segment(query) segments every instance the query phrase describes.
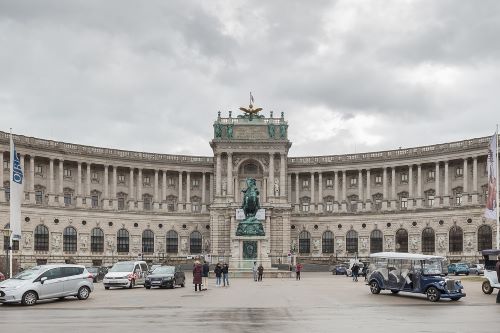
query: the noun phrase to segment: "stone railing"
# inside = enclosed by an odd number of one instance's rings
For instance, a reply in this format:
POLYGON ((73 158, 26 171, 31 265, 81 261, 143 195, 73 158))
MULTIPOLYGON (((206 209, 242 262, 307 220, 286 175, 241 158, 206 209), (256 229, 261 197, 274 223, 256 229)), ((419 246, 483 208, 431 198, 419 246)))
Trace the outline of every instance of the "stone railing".
POLYGON ((487 148, 491 137, 483 137, 455 142, 440 144, 419 147, 376 152, 339 155, 323 156, 297 157, 288 157, 288 166, 312 165, 336 163, 357 163, 403 159, 418 158, 426 156, 431 156, 444 153, 462 152, 466 150, 483 149, 487 148))
POLYGON ((215 122, 214 124, 218 122, 222 124, 243 124, 266 125, 271 123, 277 125, 283 124, 287 124, 287 120, 286 122, 283 118, 254 118, 250 121, 249 119, 245 118, 236 118, 230 117, 232 118, 218 118, 215 122))
MULTIPOLYGON (((51 150, 77 155, 88 155, 93 157, 116 158, 121 159, 138 160, 156 162, 167 162, 183 164, 197 164, 204 165, 213 164, 213 157, 175 155, 128 151, 122 150, 96 147, 73 144, 18 135, 13 135, 14 141, 22 147, 26 147, 51 150)), ((9 133, 0 131, 0 143, 9 144, 9 133)))

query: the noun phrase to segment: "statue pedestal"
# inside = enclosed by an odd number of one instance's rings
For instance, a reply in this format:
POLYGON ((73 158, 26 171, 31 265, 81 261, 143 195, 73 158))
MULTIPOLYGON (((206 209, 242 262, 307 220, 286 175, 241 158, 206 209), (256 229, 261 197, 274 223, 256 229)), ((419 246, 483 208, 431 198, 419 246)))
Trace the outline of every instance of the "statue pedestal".
POLYGON ((247 270, 252 270, 253 263, 262 264, 264 268, 271 269, 271 261, 269 257, 269 242, 265 236, 235 236, 231 241, 231 250, 230 269, 247 270))

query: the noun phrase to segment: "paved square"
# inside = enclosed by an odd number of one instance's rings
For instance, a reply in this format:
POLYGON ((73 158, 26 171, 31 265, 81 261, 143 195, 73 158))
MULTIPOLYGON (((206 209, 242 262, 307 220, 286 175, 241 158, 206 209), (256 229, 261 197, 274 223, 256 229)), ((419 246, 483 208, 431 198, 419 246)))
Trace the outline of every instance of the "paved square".
POLYGON ((132 290, 122 289, 104 290, 101 283, 96 284, 96 290, 86 302, 71 298, 61 301, 44 302, 29 308, 16 305, 0 305, 0 315, 2 332, 58 332, 78 331, 133 332, 262 332, 349 332, 354 329, 370 332, 498 332, 500 307, 495 304, 495 294, 483 295, 480 281, 463 280, 467 297, 457 302, 442 300, 436 303, 428 302, 424 295, 392 294, 386 291, 373 296, 362 280, 356 283, 343 276, 333 276, 327 273, 310 273, 304 272, 301 282, 294 279, 266 279, 262 282, 255 282, 251 279, 232 279, 228 288, 215 288, 213 278, 208 291, 195 292, 189 283, 185 288, 147 290, 139 286, 132 290))

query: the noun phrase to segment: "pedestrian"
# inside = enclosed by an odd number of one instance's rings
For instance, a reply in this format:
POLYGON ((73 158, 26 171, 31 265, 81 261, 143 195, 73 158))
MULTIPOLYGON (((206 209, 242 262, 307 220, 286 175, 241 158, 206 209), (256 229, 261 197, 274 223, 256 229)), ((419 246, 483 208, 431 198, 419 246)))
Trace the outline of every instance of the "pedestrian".
POLYGON ((223 279, 223 281, 224 287, 229 286, 228 273, 229 268, 227 263, 224 263, 222 267, 223 279))
POLYGON ((358 281, 359 265, 356 263, 354 263, 352 267, 352 271, 353 281, 357 282, 358 281))
POLYGON ((195 291, 201 291, 202 277, 203 269, 201 264, 199 261, 195 261, 195 264, 193 270, 193 283, 195 287, 195 291))
POLYGON ((220 287, 221 286, 222 272, 222 267, 220 263, 216 263, 218 264, 216 265, 214 271, 216 278, 216 287, 220 287))
POLYGON ((203 290, 207 290, 208 288, 208 284, 209 268, 210 270, 209 265, 207 262, 207 261, 204 261, 203 268, 203 276, 202 274, 203 280, 203 290))
MULTIPOLYGON (((495 268, 497 276, 498 281, 500 282, 500 254, 497 258, 497 262, 495 268)), ((500 288, 496 298, 496 303, 499 304, 500 304, 500 288)))
POLYGON ((252 269, 254 281, 257 282, 258 270, 257 262, 254 262, 253 268, 252 269))
POLYGON ((300 280, 301 278, 301 273, 303 266, 298 261, 295 268, 296 274, 296 280, 300 280))
POLYGON ((368 267, 366 263, 365 263, 362 269, 362 273, 364 276, 364 280, 367 281, 367 279, 368 267))
POLYGON ((261 263, 258 268, 258 281, 262 281, 262 279, 264 268, 261 263))

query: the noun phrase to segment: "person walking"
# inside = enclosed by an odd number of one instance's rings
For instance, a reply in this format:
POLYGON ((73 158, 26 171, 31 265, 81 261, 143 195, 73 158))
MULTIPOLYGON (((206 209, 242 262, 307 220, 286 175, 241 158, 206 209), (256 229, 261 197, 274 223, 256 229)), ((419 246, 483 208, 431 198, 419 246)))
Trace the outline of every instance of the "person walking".
POLYGON ((201 291, 202 277, 203 269, 200 262, 198 261, 196 261, 193 270, 193 283, 195 287, 195 291, 201 291))
POLYGON ((258 273, 258 269, 257 262, 254 262, 253 268, 252 269, 254 281, 257 282, 258 273))
POLYGON ((367 280, 368 267, 366 263, 365 263, 362 269, 362 273, 364 276, 364 281, 368 281, 367 280))
POLYGON ((296 273, 296 280, 300 280, 301 278, 301 273, 303 266, 301 263, 297 262, 295 269, 296 273))
MULTIPOLYGON (((497 276, 498 281, 500 282, 500 254, 497 258, 497 262, 495 268, 497 276)), ((500 288, 496 298, 496 303, 499 304, 500 304, 500 288)))
POLYGON ((227 263, 224 263, 222 267, 223 279, 223 283, 224 287, 229 286, 228 273, 229 268, 227 263))
POLYGON ((220 287, 221 285, 222 272, 222 268, 220 263, 216 263, 218 264, 216 265, 214 271, 216 278, 216 287, 220 287))
POLYGON ((352 267, 352 271, 353 281, 357 282, 358 281, 359 265, 356 263, 354 263, 352 267))
POLYGON ((202 275, 203 286, 203 290, 207 290, 208 288, 208 286, 209 268, 210 270, 209 265, 206 260, 205 262, 204 260, 202 275))
POLYGON ((262 281, 262 279, 264 268, 261 263, 258 268, 258 281, 262 281))

